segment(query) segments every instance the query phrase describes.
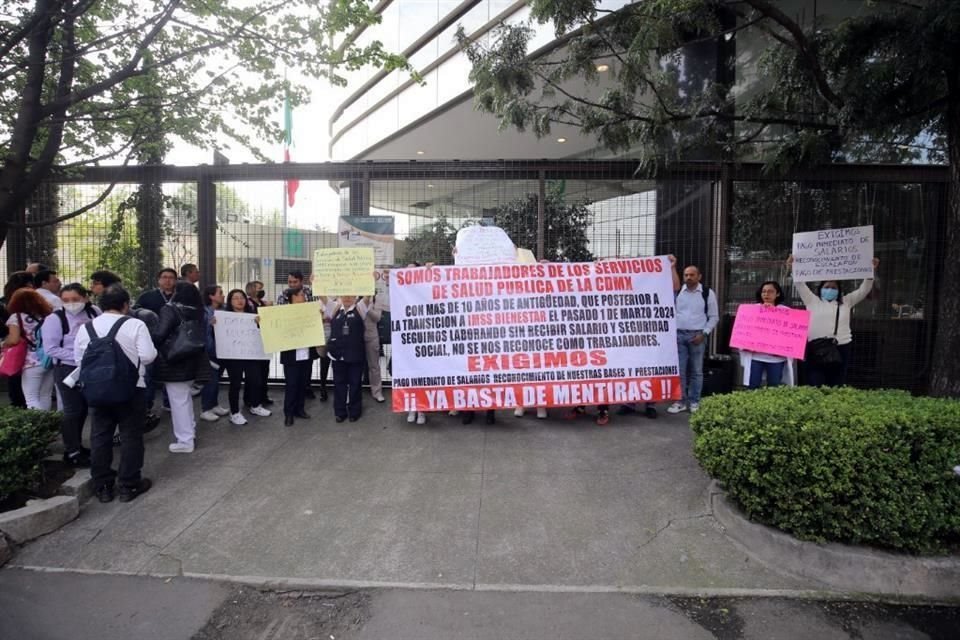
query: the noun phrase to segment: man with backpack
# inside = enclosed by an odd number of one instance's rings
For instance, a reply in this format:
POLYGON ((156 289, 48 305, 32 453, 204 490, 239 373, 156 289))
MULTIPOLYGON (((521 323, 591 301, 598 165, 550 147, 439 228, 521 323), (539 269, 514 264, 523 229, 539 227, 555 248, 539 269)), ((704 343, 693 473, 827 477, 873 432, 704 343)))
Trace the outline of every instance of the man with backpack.
POLYGON ((682 399, 672 404, 667 411, 672 414, 688 410, 692 413, 698 412, 703 382, 703 366, 708 336, 717 325, 719 318, 717 298, 714 291, 701 284, 702 275, 698 267, 692 265, 686 267, 683 272, 683 286, 676 291, 676 310, 678 353, 682 399))
POLYGON ((130 305, 130 295, 118 284, 105 289, 99 300, 103 314, 90 321, 75 337, 75 361, 79 363, 79 373, 74 376, 91 410, 91 475, 98 500, 109 503, 114 497, 114 481, 119 483, 118 493, 120 502, 129 502, 150 489, 152 482, 140 476, 144 457, 143 432, 146 412, 144 370, 158 355, 146 325, 141 321, 127 315, 130 305), (121 439, 119 472, 112 469, 113 448, 112 443, 114 431, 118 426, 121 439))

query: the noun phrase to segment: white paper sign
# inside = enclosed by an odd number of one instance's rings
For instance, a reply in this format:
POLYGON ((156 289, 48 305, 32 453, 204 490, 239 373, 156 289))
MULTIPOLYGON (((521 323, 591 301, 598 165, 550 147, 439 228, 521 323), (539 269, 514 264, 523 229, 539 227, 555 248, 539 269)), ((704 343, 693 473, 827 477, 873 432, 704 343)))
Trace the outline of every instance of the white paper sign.
POLYGON ((458 230, 455 246, 456 250, 455 257, 455 265, 508 264, 513 264, 517 262, 517 253, 514 245, 504 230, 498 227, 488 226, 469 226, 458 230))
POLYGON ((264 353, 260 330, 256 323, 257 315, 248 313, 241 313, 221 311, 215 311, 216 322, 214 328, 217 357, 221 360, 241 359, 246 360, 268 360, 272 358, 269 354, 264 353))
POLYGON ((874 230, 872 225, 798 233, 793 235, 793 282, 808 282, 813 281, 867 279, 875 277, 872 262, 874 255, 874 230))

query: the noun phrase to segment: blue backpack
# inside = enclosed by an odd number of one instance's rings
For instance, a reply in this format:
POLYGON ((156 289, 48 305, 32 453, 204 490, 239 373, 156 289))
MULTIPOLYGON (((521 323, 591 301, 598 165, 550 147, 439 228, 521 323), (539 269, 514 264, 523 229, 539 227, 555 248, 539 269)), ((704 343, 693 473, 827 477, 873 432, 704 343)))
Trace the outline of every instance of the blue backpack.
POLYGON ((91 321, 84 326, 91 339, 80 364, 79 387, 88 405, 92 407, 100 407, 124 404, 132 399, 136 391, 139 377, 138 366, 133 364, 116 340, 116 336, 121 326, 131 318, 123 316, 116 321, 105 337, 97 336, 91 321))
POLYGON ((39 366, 46 370, 51 370, 55 363, 54 359, 45 351, 42 338, 42 322, 37 322, 34 334, 35 340, 34 349, 35 355, 39 366))

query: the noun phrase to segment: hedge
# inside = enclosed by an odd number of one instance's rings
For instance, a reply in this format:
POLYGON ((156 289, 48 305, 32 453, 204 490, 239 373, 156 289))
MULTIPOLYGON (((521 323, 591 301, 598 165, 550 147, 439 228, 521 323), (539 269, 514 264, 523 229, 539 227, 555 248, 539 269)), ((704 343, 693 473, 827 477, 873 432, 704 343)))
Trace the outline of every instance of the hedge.
POLYGON ((39 477, 40 461, 46 454, 51 441, 60 430, 61 414, 56 412, 29 410, 3 405, 0 409, 0 501, 16 492, 27 489, 35 485, 39 477))
POLYGON ((951 470, 960 463, 960 401, 913 396, 901 391, 780 387, 704 398, 700 410, 689 421, 695 434, 694 453, 705 470, 722 483, 729 495, 751 519, 779 528, 801 539, 869 545, 918 553, 943 553, 960 549, 960 478, 951 470))

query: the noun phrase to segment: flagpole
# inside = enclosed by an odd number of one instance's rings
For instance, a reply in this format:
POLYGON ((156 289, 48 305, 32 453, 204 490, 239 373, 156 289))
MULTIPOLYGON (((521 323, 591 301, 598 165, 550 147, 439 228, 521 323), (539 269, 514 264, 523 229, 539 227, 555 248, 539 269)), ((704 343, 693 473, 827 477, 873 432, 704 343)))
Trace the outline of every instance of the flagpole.
MULTIPOLYGON (((284 65, 284 90, 285 94, 284 99, 284 125, 285 131, 284 152, 284 161, 286 164, 286 151, 289 147, 289 141, 285 138, 288 134, 287 130, 287 111, 288 107, 287 103, 288 99, 287 74, 287 70, 284 65)), ((288 221, 287 218, 288 194, 288 181, 284 178, 283 185, 283 199, 282 216, 283 228, 286 229, 288 221)))
POLYGON ((287 228, 287 220, 288 190, 288 184, 285 179, 283 182, 282 201, 283 199, 282 218, 282 224, 283 228, 287 228))

